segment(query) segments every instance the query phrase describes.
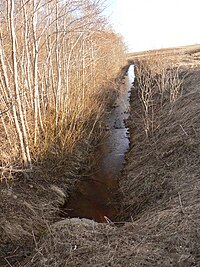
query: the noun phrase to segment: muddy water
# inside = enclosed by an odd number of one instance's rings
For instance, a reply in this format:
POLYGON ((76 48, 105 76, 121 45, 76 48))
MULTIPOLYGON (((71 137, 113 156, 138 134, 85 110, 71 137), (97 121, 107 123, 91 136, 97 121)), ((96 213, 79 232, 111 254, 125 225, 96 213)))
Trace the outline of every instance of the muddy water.
POLYGON ((130 89, 134 80, 134 67, 130 66, 129 70, 122 83, 120 90, 120 94, 114 106, 114 107, 107 120, 107 125, 109 132, 107 138, 99 148, 94 157, 94 165, 92 173, 85 177, 79 182, 77 190, 70 197, 64 208, 64 213, 66 217, 75 217, 92 219, 98 222, 105 222, 109 220, 113 221, 118 213, 118 209, 116 203, 118 188, 118 178, 124 162, 125 154, 129 147, 128 130, 125 125, 125 121, 129 115, 129 103, 130 89))

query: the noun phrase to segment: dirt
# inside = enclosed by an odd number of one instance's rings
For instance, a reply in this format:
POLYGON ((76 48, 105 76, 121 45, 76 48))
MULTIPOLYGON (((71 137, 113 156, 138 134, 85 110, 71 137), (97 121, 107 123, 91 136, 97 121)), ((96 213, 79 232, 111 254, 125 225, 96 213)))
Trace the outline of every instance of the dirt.
MULTIPOLYGON (((64 178, 54 179, 47 177, 45 181, 35 180, 19 177, 15 183, 8 182, 0 184, 1 196, 1 206, 0 231, 1 235, 0 254, 0 266, 46 267, 89 266, 94 267, 119 266, 196 267, 200 267, 200 166, 200 66, 195 58, 195 65, 191 64, 187 53, 187 60, 181 74, 184 79, 182 96, 178 98, 173 106, 168 103, 164 104, 159 128, 153 135, 147 138, 144 131, 136 83, 132 89, 131 98, 131 115, 128 122, 130 131, 130 149, 126 156, 126 163, 119 181, 121 198, 119 203, 120 213, 116 222, 100 223, 85 219, 61 219, 49 215, 56 212, 65 199, 67 190, 63 190, 64 178), (45 192, 51 188, 51 196, 46 197, 45 192)), ((190 50, 190 58, 197 53, 190 50)))

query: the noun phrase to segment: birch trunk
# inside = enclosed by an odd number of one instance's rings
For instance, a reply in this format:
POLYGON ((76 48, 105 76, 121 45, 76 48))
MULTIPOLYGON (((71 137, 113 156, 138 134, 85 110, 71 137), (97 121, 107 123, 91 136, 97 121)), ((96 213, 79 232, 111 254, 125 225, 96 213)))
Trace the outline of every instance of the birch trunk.
POLYGON ((16 39, 16 35, 14 21, 14 0, 10 0, 9 2, 10 6, 9 5, 10 11, 9 9, 10 23, 11 36, 12 48, 12 54, 13 74, 14 89, 15 95, 15 101, 13 104, 13 113, 16 127, 20 141, 21 149, 24 163, 25 167, 31 167, 31 161, 29 148, 27 132, 25 125, 24 116, 23 118, 22 106, 18 81, 18 69, 17 62, 16 39), (18 118, 15 102, 17 103, 19 116, 18 118))

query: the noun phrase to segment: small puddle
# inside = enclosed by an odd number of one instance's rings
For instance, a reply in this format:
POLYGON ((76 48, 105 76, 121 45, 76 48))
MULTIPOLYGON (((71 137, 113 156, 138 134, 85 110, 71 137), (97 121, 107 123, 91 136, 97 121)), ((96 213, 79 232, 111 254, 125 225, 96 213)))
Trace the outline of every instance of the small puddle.
POLYGON ((129 115, 130 99, 130 91, 134 78, 134 66, 131 65, 120 87, 120 92, 121 92, 107 121, 109 132, 108 136, 102 145, 98 149, 96 153, 94 168, 93 167, 94 172, 81 180, 78 185, 76 190, 69 198, 62 211, 65 217, 75 217, 92 219, 98 222, 114 221, 114 220, 118 213, 117 202, 118 184, 118 180, 125 158, 125 154, 129 148, 128 128, 125 125, 125 120, 127 120, 129 115))

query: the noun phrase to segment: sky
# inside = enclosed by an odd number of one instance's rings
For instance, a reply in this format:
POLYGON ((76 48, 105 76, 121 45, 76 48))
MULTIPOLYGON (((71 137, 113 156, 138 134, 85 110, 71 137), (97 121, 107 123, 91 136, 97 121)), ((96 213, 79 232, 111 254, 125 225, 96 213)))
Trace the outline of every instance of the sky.
POLYGON ((130 52, 149 50, 169 47, 180 46, 195 44, 200 44, 200 0, 107 0, 107 6, 106 14, 108 16, 114 30, 122 35, 130 52))

